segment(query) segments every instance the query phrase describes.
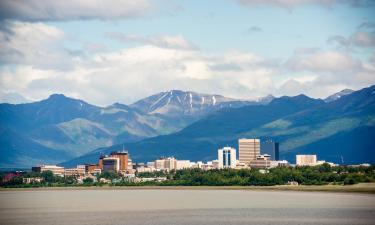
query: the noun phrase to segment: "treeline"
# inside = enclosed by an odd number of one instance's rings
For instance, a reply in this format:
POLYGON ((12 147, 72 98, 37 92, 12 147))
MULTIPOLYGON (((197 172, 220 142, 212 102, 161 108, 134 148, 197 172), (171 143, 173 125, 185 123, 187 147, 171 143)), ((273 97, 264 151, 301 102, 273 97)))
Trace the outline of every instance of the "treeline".
MULTIPOLYGON (((375 182, 375 177, 374 166, 366 167, 345 167, 347 166, 332 167, 328 164, 323 164, 323 165, 312 167, 279 167, 266 170, 250 170, 246 169, 238 170, 233 169, 215 170, 204 171, 200 169, 189 169, 173 171, 164 175, 169 177, 170 179, 159 184, 162 185, 169 185, 202 186, 260 186, 283 185, 287 184, 289 182, 298 182, 298 184, 309 185, 340 184, 346 185, 367 182, 375 182)), ((155 177, 154 173, 147 173, 148 177, 155 177)), ((145 178, 145 173, 141 175, 145 178)))
POLYGON ((173 170, 169 172, 161 171, 135 174, 139 178, 149 178, 166 177, 167 181, 130 182, 127 178, 123 178, 119 175, 113 172, 103 172, 96 177, 97 183, 93 179, 88 177, 79 183, 77 177, 72 176, 66 177, 55 176, 49 171, 38 173, 28 172, 14 177, 10 180, 4 182, 5 172, 0 173, 0 186, 5 187, 55 187, 78 186, 101 186, 105 185, 118 186, 145 186, 149 185, 170 186, 261 186, 284 185, 290 182, 296 182, 303 185, 322 185, 329 184, 346 185, 369 182, 375 182, 375 166, 363 167, 349 167, 345 166, 331 167, 328 163, 323 165, 312 167, 281 167, 273 168, 268 170, 248 169, 234 170, 236 169, 212 170, 204 171, 200 169, 195 169, 173 170), (33 182, 29 184, 23 183, 23 178, 29 178, 32 177, 38 177, 42 178, 42 182, 33 182), (101 178, 112 181, 110 183, 100 182, 101 178))

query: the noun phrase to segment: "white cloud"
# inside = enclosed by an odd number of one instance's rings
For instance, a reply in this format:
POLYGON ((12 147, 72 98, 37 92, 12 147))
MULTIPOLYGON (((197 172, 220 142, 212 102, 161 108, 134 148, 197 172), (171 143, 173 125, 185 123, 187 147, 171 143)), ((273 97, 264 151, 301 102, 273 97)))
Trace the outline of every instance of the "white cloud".
MULTIPOLYGON (((208 54, 196 49, 192 50, 188 48, 159 46, 158 42, 145 42, 139 46, 115 51, 103 50, 96 48, 88 54, 84 53, 74 55, 68 54, 63 45, 67 37, 62 31, 52 26, 41 23, 35 23, 13 22, 8 24, 5 30, 1 32, 2 37, 0 43, 4 65, 0 69, 0 88, 3 93, 18 93, 30 100, 36 100, 44 98, 53 93, 63 93, 69 96, 83 99, 94 104, 107 105, 116 102, 130 103, 139 99, 158 92, 173 89, 188 90, 205 93, 215 93, 237 98, 249 98, 263 96, 269 94, 297 94, 302 92, 315 97, 325 97, 340 88, 351 88, 356 89, 375 83, 374 63, 371 61, 364 63, 343 52, 335 51, 325 51, 317 49, 300 49, 285 63, 247 52, 237 51, 230 51, 218 54, 208 54), (21 57, 14 57, 13 50, 19 52, 21 57)), ((184 41, 189 42, 181 36, 184 41)))
POLYGON ((347 49, 360 48, 366 48, 375 47, 375 32, 357 31, 352 35, 348 38, 339 35, 333 36, 328 39, 328 43, 332 44, 337 43, 340 47, 349 48, 347 49))
POLYGON ((64 39, 64 32, 52 26, 49 26, 42 23, 12 22, 6 22, 0 30, 0 64, 18 64, 33 65, 40 68, 55 69, 66 69, 71 67, 75 58, 71 53, 65 49, 61 43, 64 39))
POLYGON ((107 36, 118 41, 126 43, 130 43, 134 42, 149 45, 147 44, 153 45, 164 48, 184 49, 189 50, 196 50, 197 48, 196 46, 191 43, 190 43, 181 35, 177 35, 173 36, 169 35, 160 35, 148 36, 144 36, 125 34, 117 32, 111 32, 113 33, 108 33, 107 36))
POLYGON ((286 67, 294 71, 303 71, 326 72, 351 72, 361 67, 361 62, 355 59, 349 55, 345 53, 337 51, 331 50, 326 51, 318 50, 313 50, 309 51, 295 51, 294 55, 286 62, 286 67))
POLYGON ((352 42, 357 46, 364 47, 375 47, 375 33, 363 32, 356 32, 351 38, 352 42))
POLYGON ((247 31, 247 33, 251 33, 250 34, 254 33, 263 32, 263 29, 261 27, 255 26, 251 26, 247 31))
POLYGON ((375 47, 375 24, 370 22, 365 22, 358 26, 358 30, 348 37, 347 38, 340 35, 336 35, 331 37, 326 41, 331 44, 335 44, 337 43, 339 47, 344 47, 344 48, 353 50, 354 49, 358 49, 362 48, 364 49, 371 48, 375 47))
POLYGON ((348 4, 348 5, 357 7, 360 6, 367 6, 374 5, 374 2, 370 0, 235 0, 241 4, 249 6, 259 6, 270 5, 280 7, 290 8, 303 5, 320 5, 325 7, 329 7, 334 5, 337 4, 348 4))
POLYGON ((139 16, 152 9, 152 5, 150 0, 69 0, 60 1, 56 0, 2 0, 0 3, 0 19, 11 19, 27 21, 48 21, 98 19, 105 20, 129 18, 139 16))

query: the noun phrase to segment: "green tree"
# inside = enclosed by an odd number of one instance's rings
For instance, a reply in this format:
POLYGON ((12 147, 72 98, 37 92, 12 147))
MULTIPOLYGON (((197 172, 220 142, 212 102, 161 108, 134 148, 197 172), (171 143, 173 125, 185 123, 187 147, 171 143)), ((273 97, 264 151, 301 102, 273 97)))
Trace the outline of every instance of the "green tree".
POLYGON ((83 179, 83 183, 86 184, 91 184, 95 181, 90 177, 86 177, 88 178, 83 179))
POLYGON ((50 183, 54 182, 54 176, 53 172, 48 170, 49 171, 44 171, 41 173, 41 177, 43 178, 45 182, 50 183))

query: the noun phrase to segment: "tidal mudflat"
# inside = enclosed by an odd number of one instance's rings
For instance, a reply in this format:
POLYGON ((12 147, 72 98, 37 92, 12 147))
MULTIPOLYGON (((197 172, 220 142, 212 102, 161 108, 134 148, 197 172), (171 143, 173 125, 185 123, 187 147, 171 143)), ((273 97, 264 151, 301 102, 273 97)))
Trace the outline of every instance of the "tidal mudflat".
POLYGON ((335 224, 339 225, 350 224, 375 224, 375 195, 365 194, 310 192, 280 191, 242 190, 99 190, 12 190, 0 191, 0 225, 32 224, 51 225, 81 225, 85 224, 96 225, 116 225, 127 224, 131 225, 146 224, 160 225, 165 224, 203 224, 207 225, 255 224, 259 225, 268 224, 335 224))

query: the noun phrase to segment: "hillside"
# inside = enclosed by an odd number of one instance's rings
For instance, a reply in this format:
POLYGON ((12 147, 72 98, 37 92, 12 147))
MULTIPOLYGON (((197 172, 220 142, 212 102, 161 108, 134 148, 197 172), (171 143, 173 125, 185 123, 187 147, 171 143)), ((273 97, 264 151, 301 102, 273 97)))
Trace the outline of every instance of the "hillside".
MULTIPOLYGON (((375 163, 375 158, 373 152, 375 148, 375 143, 370 141, 375 135, 375 85, 341 97, 335 101, 325 102, 321 100, 312 99, 303 95, 292 97, 283 97, 272 100, 268 105, 255 105, 232 109, 225 109, 215 112, 180 131, 176 133, 147 139, 134 143, 124 143, 134 161, 149 161, 161 156, 174 156, 180 159, 201 160, 215 160, 217 148, 228 145, 238 148, 237 139, 241 137, 257 137, 261 138, 270 137, 280 142, 281 158, 294 162, 294 156, 298 153, 317 153, 319 158, 335 162, 355 163, 366 162, 375 163)), ((118 149, 124 145, 116 145, 108 148, 101 148, 83 156, 67 162, 63 165, 72 165, 83 162, 96 162, 99 153, 106 153, 118 149)))
POLYGON ((94 149, 125 142, 133 142, 163 134, 175 132, 200 119, 211 112, 228 107, 238 107, 249 104, 262 104, 262 102, 252 102, 235 100, 216 95, 201 94, 199 93, 177 91, 164 92, 141 100, 129 106, 118 103, 105 107, 96 106, 81 100, 67 97, 61 94, 53 94, 47 99, 37 102, 22 104, 0 104, 0 122, 3 135, 0 136, 0 151, 5 157, 0 158, 0 167, 20 167, 24 166, 28 167, 36 163, 56 162, 54 153, 63 152, 59 156, 60 162, 82 155, 94 149), (29 160, 21 160, 25 155, 25 149, 32 153, 29 160), (30 143, 24 147, 25 142, 30 143), (184 99, 182 96, 190 96, 184 99), (198 98, 202 101, 198 104, 198 98), (21 138, 9 138, 11 137, 23 137, 21 138))

